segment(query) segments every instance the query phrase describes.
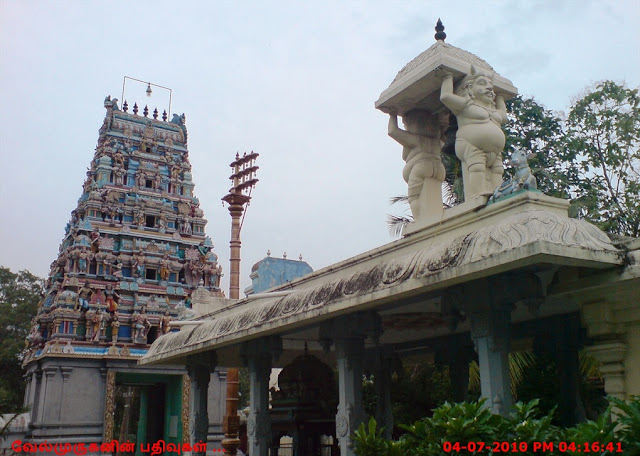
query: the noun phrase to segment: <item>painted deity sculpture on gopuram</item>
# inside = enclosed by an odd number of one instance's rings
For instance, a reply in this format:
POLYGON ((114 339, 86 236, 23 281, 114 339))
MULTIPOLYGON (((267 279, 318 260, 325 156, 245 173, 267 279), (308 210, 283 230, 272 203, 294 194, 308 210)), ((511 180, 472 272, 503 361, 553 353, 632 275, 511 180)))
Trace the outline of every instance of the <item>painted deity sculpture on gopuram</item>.
POLYGON ((446 175, 441 156, 446 132, 451 128, 457 128, 455 135, 455 154, 461 163, 465 202, 480 198, 485 202, 501 186, 504 169, 502 161, 505 137, 501 127, 507 120, 505 101, 517 94, 517 90, 509 80, 499 75, 487 62, 472 54, 445 42, 446 35, 442 23, 438 20, 434 44, 404 67, 376 102, 375 107, 390 115, 388 134, 403 146, 403 159, 407 162, 402 175, 408 184, 408 199, 415 221, 442 217, 443 207, 441 186, 446 175), (402 116, 407 131, 398 127, 397 116, 402 116))
POLYGON ((212 242, 205 234, 206 221, 195 195, 186 142, 185 116, 176 116, 168 122, 166 113, 159 120, 157 111, 150 117, 147 110, 139 116, 137 104, 130 113, 127 102, 120 109, 115 98, 107 97, 104 102, 106 113, 93 159, 87 172, 82 194, 66 228, 57 259, 53 261, 46 285, 46 293, 41 303, 27 344, 30 349, 26 364, 64 346, 67 354, 131 354, 131 350, 122 350, 127 346, 143 348, 170 330, 170 320, 179 318, 180 303, 189 302, 189 296, 196 287, 203 286, 214 296, 224 296, 219 287, 222 271, 212 250, 212 242))

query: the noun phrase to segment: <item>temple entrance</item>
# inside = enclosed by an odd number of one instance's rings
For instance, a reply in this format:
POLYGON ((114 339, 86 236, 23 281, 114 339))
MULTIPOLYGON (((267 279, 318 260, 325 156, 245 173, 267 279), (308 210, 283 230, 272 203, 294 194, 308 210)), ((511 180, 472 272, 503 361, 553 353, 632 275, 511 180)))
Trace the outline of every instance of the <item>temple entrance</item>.
POLYGON ((164 439, 165 419, 165 415, 164 411, 165 407, 166 389, 164 384, 160 384, 158 385, 150 385, 146 387, 146 391, 143 390, 143 396, 146 392, 147 400, 146 408, 147 410, 147 421, 144 439, 151 443, 157 441, 164 439))
POLYGON ((158 375, 123 373, 118 372, 116 376, 114 395, 115 408, 113 418, 113 438, 121 442, 129 441, 135 444, 135 453, 119 453, 118 456, 142 454, 142 445, 151 444, 163 440, 167 443, 181 443, 183 431, 181 421, 182 399, 182 376, 168 375, 158 375))
POLYGON ((304 354, 296 358, 279 373, 278 380, 279 390, 272 389, 272 408, 270 412, 272 421, 273 449, 271 454, 281 456, 297 456, 308 455, 331 456, 339 454, 335 432, 335 420, 338 397, 337 380, 332 369, 315 356, 307 354, 306 346, 304 354))

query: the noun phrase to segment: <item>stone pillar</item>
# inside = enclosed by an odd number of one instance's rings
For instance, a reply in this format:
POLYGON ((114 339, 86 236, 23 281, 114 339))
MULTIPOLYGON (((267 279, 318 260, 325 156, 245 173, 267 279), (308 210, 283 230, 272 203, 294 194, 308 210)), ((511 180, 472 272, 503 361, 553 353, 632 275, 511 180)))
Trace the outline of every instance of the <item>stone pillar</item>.
POLYGON ((58 369, 57 367, 47 367, 43 369, 44 376, 42 379, 42 386, 40 390, 38 417, 38 422, 47 422, 52 419, 49 415, 54 412, 48 410, 51 408, 49 402, 54 401, 53 394, 55 377, 58 369), (46 413, 49 411, 49 414, 46 413))
POLYGON ((350 437, 363 420, 362 397, 362 382, 364 354, 364 341, 368 336, 376 346, 382 333, 380 316, 373 312, 359 312, 336 318, 324 324, 320 328, 319 340, 325 350, 329 350, 331 344, 335 342, 335 349, 338 371, 339 393, 339 402, 336 417, 336 435, 338 439, 341 456, 354 456, 353 443, 350 437))
POLYGON ((450 337, 448 344, 448 352, 449 378, 452 386, 453 400, 457 402, 467 401, 469 386, 469 364, 472 358, 472 348, 468 339, 465 342, 458 334, 450 337))
MULTIPOLYGON (((339 393, 339 403, 336 418, 336 434, 338 439, 341 456, 354 456, 353 445, 350 437, 363 420, 362 403, 362 366, 364 350, 364 337, 355 335, 351 337, 338 337, 335 341, 336 356, 338 371, 339 393)), ((348 335, 349 331, 343 334, 348 335)))
POLYGON ((61 367, 62 380, 61 391, 61 403, 59 409, 59 413, 58 420, 63 421, 66 415, 67 409, 67 405, 69 402, 67 397, 69 394, 69 389, 68 382, 74 367, 61 367))
POLYGON ((509 364, 511 313, 512 306, 491 302, 493 297, 489 296, 489 303, 474 303, 469 306, 468 311, 471 327, 471 336, 474 342, 479 361, 481 388, 481 396, 487 399, 486 405, 496 414, 508 414, 513 402, 511 391, 509 364))
POLYGON ((638 394, 640 387, 636 382, 629 382, 627 378, 631 372, 631 378, 640 379, 640 371, 639 364, 640 358, 637 354, 636 348, 640 347, 640 321, 635 317, 633 305, 636 302, 616 301, 613 294, 609 300, 603 300, 588 302, 582 305, 581 316, 589 336, 593 341, 593 345, 586 348, 586 352, 593 356, 600 364, 600 372, 605 384, 605 393, 626 401, 631 394, 638 394))
POLYGON ((627 387, 627 398, 633 395, 640 396, 640 322, 636 321, 633 325, 628 326, 627 329, 625 340, 629 349, 625 361, 625 375, 627 387))
POLYGON ((271 443, 271 423, 269 411, 269 380, 273 361, 278 358, 282 350, 282 345, 279 337, 270 337, 248 342, 245 347, 249 374, 250 398, 250 412, 247 424, 247 431, 249 442, 249 455, 254 456, 268 456, 271 443))
POLYGON ((392 350, 388 347, 384 347, 377 350, 373 371, 377 402, 375 417, 378 426, 384 428, 384 438, 391 439, 393 428, 393 416, 391 408, 391 379, 394 363, 392 350))
POLYGON ((558 375, 560 395, 559 413, 561 424, 566 427, 572 426, 579 422, 585 421, 586 415, 580 396, 579 350, 581 341, 579 316, 575 314, 557 316, 554 320, 553 331, 557 337, 554 347, 558 375))
POLYGON ((23 380, 25 383, 25 394, 23 403, 23 407, 30 409, 32 408, 33 400, 33 391, 35 380, 35 372, 28 372, 23 376, 23 380))
MULTIPOLYGON (((190 405, 192 425, 190 426, 191 442, 193 444, 202 442, 207 444, 209 423, 208 414, 208 390, 211 373, 215 369, 217 362, 217 356, 215 351, 210 351, 192 355, 187 358, 187 368, 191 381, 191 386, 190 405)), ((200 453, 193 453, 205 456, 204 452, 200 453)))

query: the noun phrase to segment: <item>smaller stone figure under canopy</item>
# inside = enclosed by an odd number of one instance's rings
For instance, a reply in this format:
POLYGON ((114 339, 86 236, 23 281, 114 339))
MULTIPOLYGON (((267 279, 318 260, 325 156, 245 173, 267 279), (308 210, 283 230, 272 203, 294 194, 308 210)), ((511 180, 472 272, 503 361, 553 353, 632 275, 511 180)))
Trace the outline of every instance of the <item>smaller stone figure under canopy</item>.
POLYGON ((440 133, 439 122, 435 116, 424 110, 415 109, 404 114, 403 119, 406 131, 398 127, 398 122, 396 113, 390 113, 388 135, 403 146, 402 156, 406 163, 403 172, 403 178, 408 185, 408 199, 413 217, 417 220, 427 215, 436 215, 442 212, 442 192, 441 187, 445 177, 445 170, 440 157, 440 133))

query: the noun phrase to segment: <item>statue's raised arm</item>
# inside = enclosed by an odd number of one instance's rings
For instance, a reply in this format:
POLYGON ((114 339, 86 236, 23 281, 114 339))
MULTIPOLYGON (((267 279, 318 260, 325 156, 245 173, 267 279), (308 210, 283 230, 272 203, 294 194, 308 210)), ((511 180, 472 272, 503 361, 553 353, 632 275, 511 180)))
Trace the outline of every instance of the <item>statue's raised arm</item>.
POLYGON ((445 70, 441 69, 436 71, 437 74, 442 77, 442 82, 440 98, 441 102, 457 116, 457 115, 463 111, 467 103, 467 99, 454 93, 454 88, 453 75, 445 70))

